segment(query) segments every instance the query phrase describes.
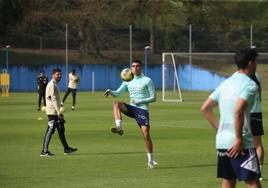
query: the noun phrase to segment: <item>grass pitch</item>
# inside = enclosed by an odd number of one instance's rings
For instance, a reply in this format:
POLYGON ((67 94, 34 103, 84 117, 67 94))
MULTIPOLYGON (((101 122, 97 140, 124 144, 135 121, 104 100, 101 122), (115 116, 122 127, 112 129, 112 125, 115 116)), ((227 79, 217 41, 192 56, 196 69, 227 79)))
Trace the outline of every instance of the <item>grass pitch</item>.
MULTIPOLYGON (((185 102, 181 103, 162 103, 160 93, 157 101, 150 106, 151 132, 154 144, 155 160, 160 164, 156 170, 146 170, 146 157, 143 140, 135 120, 124 117, 123 124, 125 134, 121 136, 110 133, 109 128, 113 125, 112 98, 103 98, 102 93, 96 93, 78 92, 77 110, 71 111, 70 95, 65 105, 66 133, 67 140, 70 146, 79 148, 75 155, 65 156, 56 131, 51 140, 49 149, 57 156, 49 158, 40 157, 43 138, 47 125, 47 118, 44 112, 37 112, 37 93, 12 93, 9 98, 0 98, 0 188, 45 187, 69 188, 104 187, 112 188, 125 187, 161 187, 204 188, 219 187, 220 180, 216 178, 215 132, 208 124, 202 116, 199 109, 204 100, 209 94, 205 92, 191 92, 183 93, 185 102)), ((267 134, 268 101, 267 92, 263 92, 264 127, 267 134)), ((265 161, 263 187, 268 187, 268 165, 265 161)), ((268 149, 266 144, 268 140, 265 134, 264 141, 266 152, 268 149)), ((242 181, 237 187, 246 187, 242 181)), ((122 100, 127 101, 127 96, 123 96, 122 100)))

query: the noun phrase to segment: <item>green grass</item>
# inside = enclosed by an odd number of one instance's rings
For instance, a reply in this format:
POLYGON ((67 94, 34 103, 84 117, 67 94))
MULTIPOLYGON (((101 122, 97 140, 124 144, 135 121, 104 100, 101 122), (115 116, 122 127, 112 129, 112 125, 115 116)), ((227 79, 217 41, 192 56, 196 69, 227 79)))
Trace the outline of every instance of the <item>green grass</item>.
MULTIPOLYGON (((0 98, 0 188, 44 187, 63 188, 109 187, 113 188, 124 187, 163 187, 204 188, 219 187, 220 180, 216 178, 216 169, 215 132, 208 124, 201 115, 199 109, 204 99, 209 95, 205 92, 183 92, 185 103, 163 103, 159 93, 158 101, 150 106, 151 122, 152 128, 151 132, 154 143, 155 158, 160 165, 156 170, 146 170, 146 157, 143 140, 135 121, 124 117, 123 121, 125 134, 121 136, 110 133, 109 129, 113 122, 112 104, 113 98, 103 98, 101 93, 79 92, 78 97, 78 108, 71 112, 70 95, 65 106, 66 130, 66 135, 70 146, 80 148, 76 154, 68 156, 63 155, 63 149, 56 132, 53 136, 50 145, 50 150, 57 155, 51 158, 43 158, 39 156, 41 150, 44 133, 47 126, 46 114, 36 111, 37 93, 12 93, 9 98, 0 98), (41 116, 44 120, 37 120, 41 116)), ((264 125, 267 124, 268 110, 268 92, 263 93, 264 125)), ((263 187, 268 187, 268 165, 265 161, 263 187)), ((245 187, 243 182, 236 187, 245 187)), ((267 137, 264 137, 264 144, 268 141, 267 137)), ((126 101, 126 95, 121 99, 126 101)), ((267 152, 267 145, 264 146, 267 152)))

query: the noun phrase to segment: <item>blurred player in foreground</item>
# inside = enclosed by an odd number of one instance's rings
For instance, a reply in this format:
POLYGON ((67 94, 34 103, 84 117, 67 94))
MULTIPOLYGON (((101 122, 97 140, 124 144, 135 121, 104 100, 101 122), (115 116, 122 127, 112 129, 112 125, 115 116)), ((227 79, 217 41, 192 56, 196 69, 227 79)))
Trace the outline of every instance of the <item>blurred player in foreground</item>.
POLYGON ((70 93, 72 92, 72 110, 74 110, 75 109, 76 99, 77 88, 79 83, 80 83, 80 78, 78 74, 77 75, 75 69, 73 69, 69 74, 69 82, 67 90, 64 96, 62 101, 61 106, 63 106, 63 104, 70 93))
POLYGON ((76 151, 78 149, 76 148, 71 148, 67 143, 65 136, 65 129, 64 125, 65 121, 63 117, 63 114, 60 113, 60 92, 58 86, 59 81, 60 83, 61 77, 61 69, 54 69, 52 73, 52 79, 48 84, 46 88, 46 111, 48 118, 48 126, 45 135, 43 143, 43 148, 41 152, 40 156, 43 156, 50 157, 55 155, 48 150, 48 149, 51 137, 54 133, 56 128, 57 128, 60 140, 64 148, 64 154, 67 155, 72 153, 76 151))
POLYGON ((234 188, 237 180, 245 182, 249 188, 260 188, 261 186, 259 180, 261 176, 260 172, 259 163, 253 141, 250 125, 250 113, 257 94, 258 87, 254 81, 249 78, 255 73, 257 65, 256 61, 257 53, 254 49, 247 49, 241 51, 235 55, 235 61, 239 70, 229 78, 224 81, 208 98, 204 103, 201 110, 208 121, 217 131, 216 140, 216 144, 218 159, 218 166, 217 177, 223 179, 221 184, 223 188, 234 188), (220 121, 218 121, 212 110, 217 106, 219 106, 220 116, 220 121))
POLYGON ((135 119, 140 128, 142 134, 144 138, 146 151, 147 151, 148 163, 148 169, 153 169, 157 163, 153 159, 153 145, 152 140, 150 134, 150 126, 149 119, 148 104, 156 101, 156 92, 152 80, 149 78, 144 76, 142 72, 142 64, 140 60, 136 60, 132 62, 132 71, 134 75, 134 79, 128 82, 123 82, 119 88, 115 91, 108 89, 105 91, 104 96, 107 97, 111 94, 114 98, 119 96, 123 93, 128 91, 130 99, 130 104, 125 104, 127 103, 115 101, 113 105, 114 114, 115 122, 115 126, 111 127, 111 132, 121 135, 123 134, 122 123, 122 117, 121 112, 127 116, 135 119))

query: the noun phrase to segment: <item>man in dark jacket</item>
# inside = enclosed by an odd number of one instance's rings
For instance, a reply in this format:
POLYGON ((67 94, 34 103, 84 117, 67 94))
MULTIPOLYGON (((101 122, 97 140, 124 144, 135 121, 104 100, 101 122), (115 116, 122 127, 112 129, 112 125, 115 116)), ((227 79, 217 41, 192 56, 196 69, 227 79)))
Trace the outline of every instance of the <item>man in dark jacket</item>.
POLYGON ((38 109, 36 110, 40 111, 41 109, 41 101, 43 97, 43 102, 45 107, 46 105, 45 94, 47 83, 48 85, 48 79, 45 75, 45 73, 43 69, 38 76, 37 80, 38 88, 38 95, 39 93, 38 102, 38 109))

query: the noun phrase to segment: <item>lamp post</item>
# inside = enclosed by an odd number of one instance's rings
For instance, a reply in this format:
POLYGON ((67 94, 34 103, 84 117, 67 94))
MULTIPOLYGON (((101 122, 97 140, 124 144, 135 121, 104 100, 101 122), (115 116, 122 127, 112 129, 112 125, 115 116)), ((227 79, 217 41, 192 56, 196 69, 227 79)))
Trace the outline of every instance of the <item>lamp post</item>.
POLYGON ((129 54, 130 52, 129 61, 131 67, 132 61, 132 25, 129 25, 129 52, 130 50, 129 54))
POLYGON ((147 66, 148 62, 146 61, 148 61, 147 52, 150 48, 150 46, 145 46, 144 49, 144 63, 145 69, 144 73, 147 77, 147 66))
POLYGON ((65 59, 66 57, 65 62, 66 60, 65 65, 66 72, 65 77, 65 83, 67 88, 68 84, 68 24, 66 24, 65 27, 65 44, 66 42, 65 51, 65 59))
POLYGON ((8 72, 9 58, 9 51, 10 45, 6 45, 6 71, 8 72))

